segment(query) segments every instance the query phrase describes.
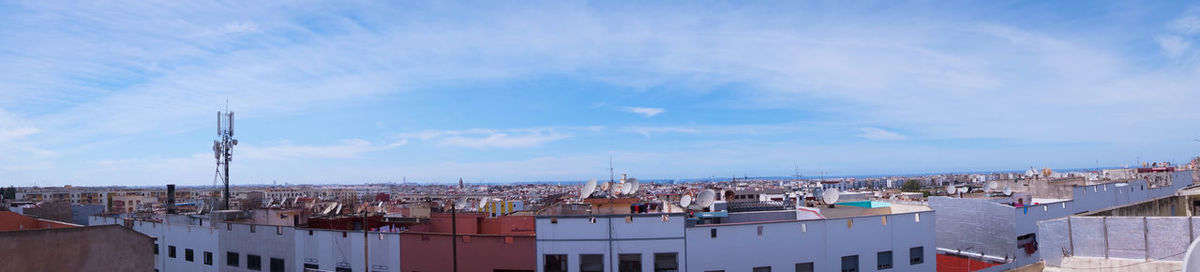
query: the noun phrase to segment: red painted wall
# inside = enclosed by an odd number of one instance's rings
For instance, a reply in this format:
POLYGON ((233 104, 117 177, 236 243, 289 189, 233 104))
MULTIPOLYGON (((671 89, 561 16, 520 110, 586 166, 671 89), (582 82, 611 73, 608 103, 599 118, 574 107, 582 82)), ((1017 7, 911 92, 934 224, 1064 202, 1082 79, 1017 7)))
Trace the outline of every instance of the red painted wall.
POLYGON ((982 270, 989 267, 999 265, 999 264, 984 262, 973 259, 966 258, 941 254, 936 255, 937 261, 937 272, 965 272, 982 270))
MULTIPOLYGON (((536 267, 536 243, 534 235, 468 235, 458 237, 457 242, 459 271, 492 271, 496 269, 534 271, 536 267)), ((421 233, 410 233, 401 233, 401 272, 421 271, 425 272, 434 271, 453 271, 451 236, 447 234, 421 233)))
POLYGON ((0 211, 0 231, 12 231, 51 228, 66 228, 79 227, 77 226, 49 220, 40 220, 36 218, 30 217, 13 212, 5 211, 0 211))

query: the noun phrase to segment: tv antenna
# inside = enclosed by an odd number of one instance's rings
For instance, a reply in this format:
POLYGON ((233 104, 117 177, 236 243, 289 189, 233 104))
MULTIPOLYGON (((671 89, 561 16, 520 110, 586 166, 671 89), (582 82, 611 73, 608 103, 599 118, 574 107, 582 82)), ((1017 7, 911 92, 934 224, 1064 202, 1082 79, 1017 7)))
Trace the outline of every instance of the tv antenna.
POLYGON ((220 179, 224 186, 222 199, 224 204, 223 209, 230 209, 229 199, 230 197, 229 183, 230 179, 229 172, 229 163, 232 159, 232 148, 238 144, 238 140, 233 138, 234 132, 234 113, 228 110, 228 100, 225 112, 217 111, 217 134, 220 140, 214 140, 213 149, 216 162, 216 168, 214 180, 220 179))

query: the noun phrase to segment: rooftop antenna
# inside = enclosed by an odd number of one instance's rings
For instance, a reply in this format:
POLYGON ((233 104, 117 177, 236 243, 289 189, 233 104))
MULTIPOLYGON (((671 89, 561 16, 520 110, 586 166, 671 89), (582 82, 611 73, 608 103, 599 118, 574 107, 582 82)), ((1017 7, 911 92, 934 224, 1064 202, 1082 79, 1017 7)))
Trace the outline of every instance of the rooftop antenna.
POLYGON ((613 166, 613 158, 611 154, 610 155, 609 157, 610 161, 610 181, 608 182, 614 182, 615 180, 615 172, 613 166))
POLYGON ((234 132, 234 113, 228 110, 228 101, 227 99, 226 111, 217 111, 217 134, 220 139, 214 141, 213 149, 216 162, 216 168, 214 180, 220 179, 224 185, 223 194, 223 209, 230 209, 229 199, 230 197, 229 183, 230 179, 229 174, 229 163, 232 159, 232 148, 237 145, 238 141, 233 138, 234 132))

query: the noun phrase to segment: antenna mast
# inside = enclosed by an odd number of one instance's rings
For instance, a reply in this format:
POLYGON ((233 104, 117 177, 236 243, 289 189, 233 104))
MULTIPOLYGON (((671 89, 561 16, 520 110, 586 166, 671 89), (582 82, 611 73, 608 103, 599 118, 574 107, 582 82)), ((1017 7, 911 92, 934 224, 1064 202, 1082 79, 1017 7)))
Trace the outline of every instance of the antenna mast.
POLYGON ((613 162, 612 155, 610 155, 610 182, 614 182, 615 180, 615 176, 613 166, 613 162))
POLYGON ((220 140, 214 140, 213 150, 217 165, 216 176, 222 180, 224 187, 222 200, 224 205, 223 209, 230 209, 229 199, 230 197, 229 182, 229 163, 232 159, 232 148, 237 145, 238 141, 233 138, 234 132, 234 113, 228 110, 228 100, 225 112, 218 111, 217 116, 217 133, 220 140))

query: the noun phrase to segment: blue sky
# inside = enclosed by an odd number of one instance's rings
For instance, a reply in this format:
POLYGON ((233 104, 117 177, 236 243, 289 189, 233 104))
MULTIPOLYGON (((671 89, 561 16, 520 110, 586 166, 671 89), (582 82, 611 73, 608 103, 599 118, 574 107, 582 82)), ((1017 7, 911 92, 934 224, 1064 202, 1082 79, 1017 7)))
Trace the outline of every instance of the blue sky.
POLYGON ((1195 105, 1200 99, 1200 6, 1184 2, 803 2, 586 2, 566 1, 498 3, 488 1, 415 3, 361 2, 146 2, 66 3, 37 1, 0 3, 0 112, 0 184, 93 185, 212 184, 214 167, 210 147, 215 134, 215 112, 228 105, 239 116, 232 183, 352 183, 408 180, 426 182, 576 180, 605 176, 610 154, 619 171, 645 178, 789 175, 798 167, 806 175, 833 175, 975 171, 1037 167, 1067 168, 1134 164, 1138 159, 1186 161, 1200 150, 1200 112, 1195 105))

